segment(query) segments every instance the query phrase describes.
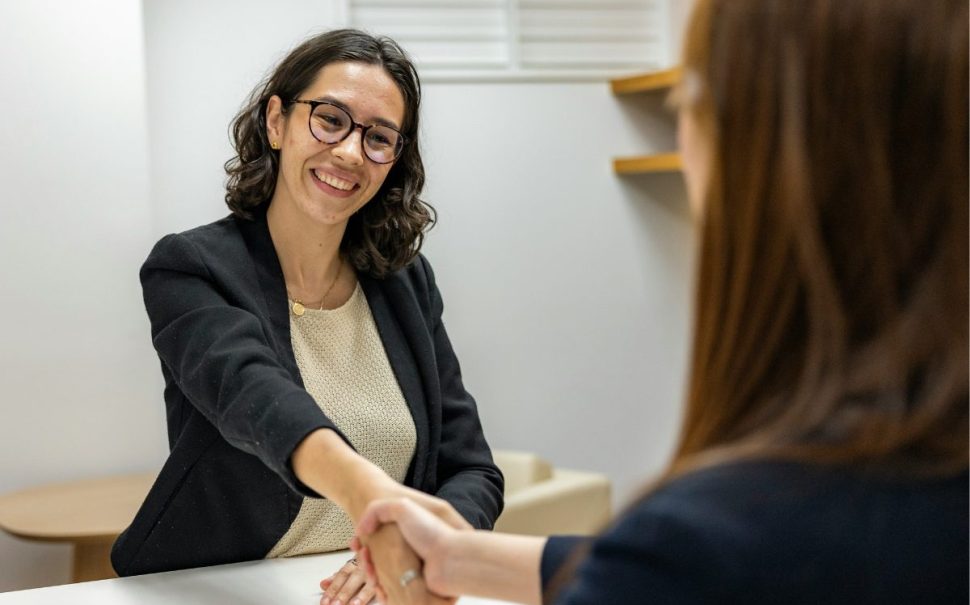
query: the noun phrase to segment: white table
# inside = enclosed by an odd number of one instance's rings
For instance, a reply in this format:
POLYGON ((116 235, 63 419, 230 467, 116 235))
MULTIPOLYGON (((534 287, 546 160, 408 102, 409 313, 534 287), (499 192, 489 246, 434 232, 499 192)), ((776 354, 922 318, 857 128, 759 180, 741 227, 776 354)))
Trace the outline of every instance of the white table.
MULTIPOLYGON (((318 605, 321 597, 319 581, 339 569, 350 557, 349 551, 284 559, 273 559, 122 578, 103 580, 13 592, 0 593, 0 605, 201 605, 318 605)), ((459 605, 499 605, 504 602, 466 597, 459 600, 459 605)))

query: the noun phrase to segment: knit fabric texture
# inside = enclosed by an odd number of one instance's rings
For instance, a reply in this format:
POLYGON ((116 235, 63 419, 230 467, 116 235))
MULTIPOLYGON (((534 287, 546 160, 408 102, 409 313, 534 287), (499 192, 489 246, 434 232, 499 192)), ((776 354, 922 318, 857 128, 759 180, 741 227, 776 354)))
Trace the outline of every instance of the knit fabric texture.
MULTIPOLYGON (((331 310, 306 310, 303 316, 290 315, 291 340, 295 356, 305 387, 323 411, 347 437, 359 453, 382 469, 394 480, 403 482, 415 451, 416 431, 411 414, 389 362, 365 296, 359 284, 350 298, 342 307, 331 310)), ((354 532, 352 521, 345 512, 328 499, 304 498, 299 512, 288 530, 268 554, 267 558, 284 557, 346 549, 354 532)))

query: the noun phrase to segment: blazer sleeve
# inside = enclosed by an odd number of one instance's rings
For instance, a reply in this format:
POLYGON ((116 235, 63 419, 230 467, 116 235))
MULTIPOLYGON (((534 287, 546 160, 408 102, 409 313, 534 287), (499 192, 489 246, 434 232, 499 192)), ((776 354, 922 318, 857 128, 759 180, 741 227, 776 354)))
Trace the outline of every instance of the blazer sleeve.
POLYGON ((699 522, 689 501, 665 497, 658 507, 656 499, 643 502, 621 517, 613 527, 586 545, 588 552, 579 564, 573 576, 551 590, 547 583, 550 577, 562 581, 552 573, 581 542, 568 538, 550 538, 543 553, 542 570, 545 602, 557 605, 594 605, 602 603, 634 601, 655 604, 721 603, 729 600, 733 588, 717 570, 723 569, 725 558, 729 560, 736 554, 710 538, 710 528, 699 522))
POLYGON ((580 553, 579 549, 588 550, 593 542, 593 538, 586 536, 550 536, 547 540, 541 556, 540 571, 541 584, 544 593, 551 589, 553 580, 558 580, 557 575, 561 568, 569 562, 575 553, 580 553))
POLYGON ((432 335, 440 383, 442 402, 441 440, 437 463, 437 496, 446 500, 477 529, 491 529, 503 508, 504 477, 494 462, 479 419, 475 399, 464 389, 459 363, 442 321, 443 302, 430 265, 423 256, 418 256, 428 280, 431 305, 432 335))
POLYGON ((301 440, 319 427, 332 429, 351 444, 282 365, 258 316, 227 301, 225 284, 217 283, 197 246, 183 235, 172 234, 159 241, 142 267, 140 275, 145 303, 150 321, 153 344, 165 368, 186 398, 220 433, 230 444, 259 458, 294 490, 306 496, 320 497, 297 479, 290 466, 290 456, 301 440))

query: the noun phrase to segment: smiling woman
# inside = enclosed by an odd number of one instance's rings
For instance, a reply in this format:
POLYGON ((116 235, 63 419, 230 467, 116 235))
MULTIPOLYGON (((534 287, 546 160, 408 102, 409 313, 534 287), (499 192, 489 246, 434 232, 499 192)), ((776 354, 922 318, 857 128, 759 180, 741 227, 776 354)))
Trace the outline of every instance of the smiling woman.
POLYGON ((339 61, 325 66, 303 95, 316 101, 300 99, 284 100, 275 94, 269 100, 267 110, 267 128, 272 147, 279 147, 280 165, 278 181, 269 210, 271 229, 274 222, 285 222, 284 215, 314 222, 322 229, 339 229, 376 194, 390 172, 403 135, 396 136, 394 146, 387 144, 391 133, 381 137, 379 132, 398 133, 404 114, 404 100, 393 80, 381 66, 339 61), (353 112, 369 125, 358 124, 351 116, 353 112))
MULTIPOLYGON (((443 306, 429 263, 419 252, 425 231, 433 222, 433 210, 419 198, 425 178, 418 143, 419 84, 412 62, 394 42, 349 29, 318 35, 297 47, 253 93, 231 127, 237 155, 227 163, 227 203, 233 215, 214 223, 161 239, 141 269, 144 297, 166 385, 170 456, 133 522, 113 546, 112 562, 120 576, 271 557, 282 557, 347 548, 356 521, 368 503, 383 497, 408 497, 455 527, 491 528, 502 507, 503 482, 483 434, 474 400, 464 388, 457 360, 441 321, 443 306)), ((352 560, 338 574, 322 581, 326 600, 368 603, 375 591, 352 560)), ((393 560, 402 572, 418 564, 413 554, 393 560)), ((381 536, 389 545, 404 545, 395 529, 381 536)))

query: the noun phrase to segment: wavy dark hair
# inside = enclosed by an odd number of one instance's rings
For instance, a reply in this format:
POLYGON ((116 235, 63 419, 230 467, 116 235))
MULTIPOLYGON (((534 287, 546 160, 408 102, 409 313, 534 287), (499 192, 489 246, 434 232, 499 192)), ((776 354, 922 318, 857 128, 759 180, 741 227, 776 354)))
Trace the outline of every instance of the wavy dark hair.
POLYGON ((407 265, 419 252, 425 233, 435 222, 435 210, 419 197, 424 185, 425 175, 418 142, 421 88, 416 69, 406 52, 390 38, 374 36, 360 30, 340 29, 319 34, 305 41, 288 54, 269 76, 254 89, 230 126, 230 133, 236 155, 224 164, 227 176, 225 201, 234 214, 246 219, 253 219, 253 210, 268 206, 275 188, 279 166, 279 152, 271 148, 266 131, 265 117, 268 101, 275 94, 283 100, 283 113, 288 112, 292 101, 311 85, 323 67, 333 62, 354 62, 381 66, 396 84, 404 99, 405 109, 402 131, 406 138, 405 146, 375 197, 350 218, 340 249, 356 269, 376 277, 382 277, 407 265))

